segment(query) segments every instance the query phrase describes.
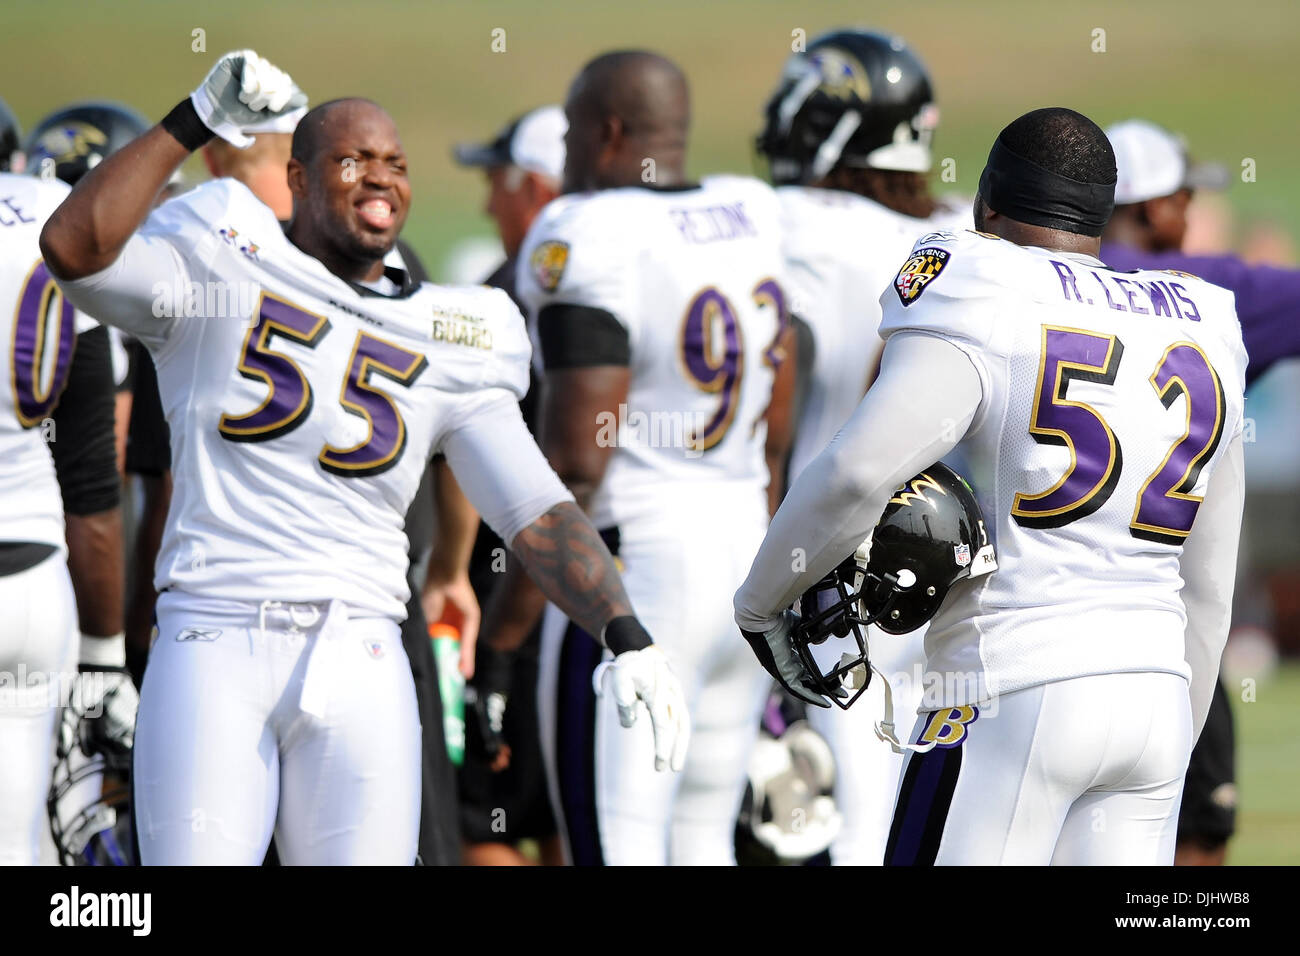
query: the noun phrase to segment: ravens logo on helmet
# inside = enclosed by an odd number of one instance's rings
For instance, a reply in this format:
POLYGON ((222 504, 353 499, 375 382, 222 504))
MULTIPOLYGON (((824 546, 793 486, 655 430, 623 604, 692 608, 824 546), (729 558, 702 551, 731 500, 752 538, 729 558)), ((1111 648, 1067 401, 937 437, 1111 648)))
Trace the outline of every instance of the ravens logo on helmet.
POLYGON ((939 118, 927 69, 901 38, 863 30, 842 29, 815 38, 804 53, 792 55, 765 110, 766 125, 757 139, 757 149, 768 161, 774 184, 810 184, 822 178, 838 165, 918 173, 928 172, 931 164, 930 142, 939 118))
POLYGON ((31 131, 26 148, 28 171, 36 175, 59 179, 72 185, 104 159, 146 131, 151 124, 135 111, 122 105, 108 102, 88 102, 65 107, 48 115, 31 131))

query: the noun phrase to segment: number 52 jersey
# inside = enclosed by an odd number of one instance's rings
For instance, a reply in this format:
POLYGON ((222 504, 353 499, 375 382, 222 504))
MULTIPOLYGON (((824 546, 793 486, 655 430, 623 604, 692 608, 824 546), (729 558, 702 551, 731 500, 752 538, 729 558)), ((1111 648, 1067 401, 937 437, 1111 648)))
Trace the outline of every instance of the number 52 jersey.
POLYGON ((964 350, 981 377, 983 399, 959 447, 997 544, 999 570, 946 601, 930 628, 926 644, 930 672, 966 675, 966 691, 948 691, 936 706, 963 704, 1051 680, 1123 671, 1165 671, 1189 676, 1184 657, 1185 610, 1180 595, 1179 559, 1216 465, 1242 428, 1246 355, 1231 293, 1185 274, 1160 271, 1115 272, 1092 257, 1031 248, 970 231, 923 236, 882 298, 882 337, 912 330, 938 336, 964 350))
POLYGON ((220 600, 345 601, 354 617, 403 618, 408 591, 404 517, 431 454, 443 450, 475 504, 506 541, 568 495, 527 434, 516 403, 526 389, 530 350, 522 317, 504 293, 482 287, 455 289, 426 284, 395 297, 365 294, 292 245, 271 212, 239 182, 217 179, 163 205, 151 215, 111 267, 83 279, 61 283, 69 299, 100 319, 128 330, 149 347, 157 365, 160 395, 172 435, 174 493, 156 569, 156 585, 220 600))

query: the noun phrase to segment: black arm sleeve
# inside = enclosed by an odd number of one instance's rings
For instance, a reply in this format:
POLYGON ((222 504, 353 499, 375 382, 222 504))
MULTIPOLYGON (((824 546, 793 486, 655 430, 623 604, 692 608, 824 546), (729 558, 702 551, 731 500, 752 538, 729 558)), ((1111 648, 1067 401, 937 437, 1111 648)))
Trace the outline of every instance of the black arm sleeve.
POLYGON ((87 516, 109 510, 119 505, 120 483, 116 466, 114 433, 114 385, 107 328, 98 326, 78 336, 66 386, 52 415, 55 427, 50 445, 66 513, 87 516))
POLYGON ((133 346, 135 371, 133 399, 128 430, 125 466, 127 472, 158 478, 171 467, 169 428, 163 412, 158 386, 156 369, 151 356, 142 344, 136 342, 133 346))
POLYGON ((557 303, 543 307, 538 316, 538 334, 545 369, 549 370, 607 365, 626 366, 630 364, 630 346, 628 332, 609 311, 593 307, 557 303))

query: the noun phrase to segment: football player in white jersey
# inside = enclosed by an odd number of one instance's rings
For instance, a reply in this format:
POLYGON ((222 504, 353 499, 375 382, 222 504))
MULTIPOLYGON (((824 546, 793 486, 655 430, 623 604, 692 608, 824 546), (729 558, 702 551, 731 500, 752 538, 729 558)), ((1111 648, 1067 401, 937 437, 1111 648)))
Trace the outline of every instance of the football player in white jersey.
MULTIPOLYGON (((959 207, 931 196, 927 179, 932 163, 930 143, 939 118, 928 71, 901 38, 858 29, 841 29, 822 34, 789 59, 765 110, 766 122, 756 146, 766 159, 781 202, 787 286, 793 321, 806 323, 812 336, 811 369, 794 436, 789 471, 792 480, 822 451, 856 408, 877 369, 882 349, 879 299, 919 235, 939 229, 970 227, 970 203, 959 207)), ((877 683, 855 708, 811 711, 808 719, 827 740, 835 757, 835 800, 845 822, 831 847, 832 861, 840 865, 878 865, 883 857, 902 758, 871 736, 872 717, 883 704, 883 685, 877 683)), ((914 712, 919 702, 924 630, 898 635, 869 630, 873 661, 890 684, 899 713, 914 712)), ((825 644, 815 652, 824 656, 833 653, 825 644)))
POLYGON ((223 56, 196 91, 143 136, 93 170, 48 221, 40 239, 46 260, 68 299, 131 332, 152 351, 171 433, 175 490, 156 570, 158 631, 143 685, 135 757, 136 815, 144 864, 261 863, 273 830, 285 864, 410 863, 415 859, 419 794, 419 727, 411 674, 397 631, 408 594, 403 518, 430 455, 443 451, 473 501, 548 594, 614 649, 615 693, 629 725, 646 702, 661 764, 682 765, 687 728, 677 682, 632 611, 610 555, 535 447, 517 412, 530 354, 519 315, 502 292, 420 285, 384 262, 405 220, 410 199, 405 157, 392 118, 368 100, 336 100, 313 109, 295 130, 289 174, 295 217, 283 232, 270 209, 234 180, 215 180, 149 213, 153 199, 176 167, 214 135, 246 145, 241 128, 300 105, 303 98, 287 75, 249 50, 223 56))
MULTIPOLYGON (((768 423, 786 414, 786 398, 773 392, 786 339, 776 196, 754 179, 727 176, 691 183, 683 173, 690 103, 685 79, 676 65, 650 52, 604 54, 586 65, 569 89, 565 195, 550 203, 530 229, 520 256, 518 284, 543 367, 541 432, 548 457, 607 540, 615 543, 629 595, 682 677, 692 715, 692 751, 680 779, 647 773, 650 737, 640 732, 631 745, 617 732, 615 703, 599 691, 601 654, 580 625, 552 607, 543 624, 538 697, 544 753, 571 860, 578 864, 733 863, 734 827, 767 679, 737 648, 738 635, 720 593, 744 577, 745 548, 760 541, 768 519, 768 423)), ((485 639, 497 647, 518 645, 542 603, 508 587, 512 605, 488 610, 485 639)))
MULTIPOLYGON (((1179 272, 1111 272, 1095 257, 1114 196, 1115 156, 1101 129, 1080 114, 1060 108, 1030 112, 1003 129, 990 153, 974 208, 978 232, 923 236, 883 297, 885 348, 879 378, 834 442, 796 479, 736 600, 737 618, 760 658, 800 697, 827 705, 816 679, 792 648, 790 602, 866 539, 898 484, 956 447, 967 455, 998 552, 998 570, 947 596, 926 634, 928 685, 902 778, 886 856, 886 863, 1172 863, 1178 802, 1189 751, 1205 719, 1228 626, 1243 495, 1241 444, 1245 353, 1230 293, 1179 272), (808 554, 806 573, 789 570, 794 547, 808 554)), ((954 565, 971 562, 970 549, 954 548, 954 565)))
POLYGON ((0 864, 35 864, 39 856, 50 781, 52 724, 59 704, 70 704, 92 719, 93 745, 129 751, 135 714, 135 691, 126 672, 122 616, 123 567, 119 491, 113 444, 113 384, 107 331, 80 313, 63 297, 41 259, 37 242, 41 226, 69 191, 63 183, 0 172, 0 350, 10 387, 0 391, 0 601, 6 612, 0 624, 0 864), (84 676, 73 682, 79 658, 84 676))

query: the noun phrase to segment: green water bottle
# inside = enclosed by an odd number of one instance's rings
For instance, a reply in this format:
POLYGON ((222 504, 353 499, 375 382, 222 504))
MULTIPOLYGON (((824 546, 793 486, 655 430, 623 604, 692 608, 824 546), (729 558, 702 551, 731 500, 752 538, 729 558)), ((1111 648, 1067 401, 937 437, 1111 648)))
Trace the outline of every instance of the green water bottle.
POLYGON ((429 624, 428 631, 432 644, 438 675, 440 694, 442 701, 445 741, 450 760, 458 767, 463 763, 465 741, 464 698, 465 682, 459 668, 460 654, 460 631, 448 623, 438 622, 429 624))

